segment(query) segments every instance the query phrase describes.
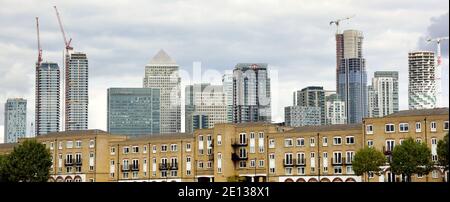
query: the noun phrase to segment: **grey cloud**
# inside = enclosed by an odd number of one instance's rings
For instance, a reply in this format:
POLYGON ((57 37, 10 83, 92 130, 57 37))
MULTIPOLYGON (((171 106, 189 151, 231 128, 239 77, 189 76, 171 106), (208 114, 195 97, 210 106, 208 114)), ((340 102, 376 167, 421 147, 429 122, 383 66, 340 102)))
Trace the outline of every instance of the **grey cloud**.
MULTIPOLYGON (((423 50, 436 51, 436 45, 433 43, 428 43, 425 41, 429 38, 432 38, 449 36, 449 14, 447 11, 447 13, 440 16, 431 18, 431 24, 427 27, 427 31, 425 35, 420 38, 418 42, 418 47, 423 50)), ((445 42, 441 43, 442 56, 448 58, 449 52, 449 43, 447 39, 445 42)))

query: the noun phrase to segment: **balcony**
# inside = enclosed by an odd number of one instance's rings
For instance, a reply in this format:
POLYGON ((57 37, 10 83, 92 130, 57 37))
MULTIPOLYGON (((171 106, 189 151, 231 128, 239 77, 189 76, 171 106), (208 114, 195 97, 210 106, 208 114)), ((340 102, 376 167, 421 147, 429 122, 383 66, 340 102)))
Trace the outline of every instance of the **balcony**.
POLYGON ((235 138, 233 139, 232 140, 232 146, 235 147, 244 147, 248 145, 248 140, 246 137, 242 143, 239 138, 235 138))
POLYGON ((76 159, 74 164, 78 166, 81 166, 82 164, 82 159, 76 159))
POLYGON ((122 166, 122 167, 121 171, 124 172, 129 172, 130 170, 130 166, 128 165, 124 166, 126 165, 122 166))
POLYGON ((130 166, 132 171, 139 171, 139 164, 131 164, 130 166))
POLYGON ((74 161, 71 159, 66 159, 64 163, 65 166, 73 166, 74 165, 74 161))
POLYGON ((344 165, 352 165, 352 159, 349 159, 344 157, 342 161, 346 164, 344 165))
POLYGON ((233 161, 248 160, 248 153, 245 154, 245 156, 239 156, 238 154, 232 153, 232 159, 233 161))
POLYGON ((294 167, 296 164, 296 159, 291 159, 288 163, 287 159, 283 159, 283 163, 284 167, 294 167))
POLYGON ((342 162, 345 162, 345 158, 332 158, 331 161, 333 163, 330 163, 334 166, 340 166, 345 164, 342 162))
POLYGON ((174 163, 170 163, 169 166, 170 170, 178 170, 178 163, 176 162, 174 163))
POLYGON ((386 148, 386 146, 383 146, 383 151, 384 155, 392 155, 392 150, 390 148, 386 148))
POLYGON ((296 166, 301 167, 305 167, 306 165, 306 159, 304 158, 302 159, 295 159, 298 161, 294 161, 296 165, 296 166))
POLYGON ((169 168, 169 164, 167 163, 159 163, 159 170, 168 170, 169 168))

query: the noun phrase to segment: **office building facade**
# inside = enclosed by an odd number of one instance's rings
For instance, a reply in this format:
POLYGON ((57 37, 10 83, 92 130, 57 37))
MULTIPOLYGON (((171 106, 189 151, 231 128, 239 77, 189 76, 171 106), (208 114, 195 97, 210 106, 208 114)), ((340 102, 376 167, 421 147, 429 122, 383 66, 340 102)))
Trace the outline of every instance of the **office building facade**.
POLYGON ((323 87, 317 86, 311 86, 307 87, 302 89, 302 90, 294 92, 294 106, 316 107, 319 107, 320 109, 321 116, 320 120, 320 124, 325 124, 326 122, 326 108, 325 95, 325 91, 323 87))
POLYGON ((297 106, 291 106, 285 107, 285 122, 286 126, 292 127, 296 127, 312 125, 321 125, 321 118, 322 116, 320 107, 315 107, 299 106, 295 105, 297 106))

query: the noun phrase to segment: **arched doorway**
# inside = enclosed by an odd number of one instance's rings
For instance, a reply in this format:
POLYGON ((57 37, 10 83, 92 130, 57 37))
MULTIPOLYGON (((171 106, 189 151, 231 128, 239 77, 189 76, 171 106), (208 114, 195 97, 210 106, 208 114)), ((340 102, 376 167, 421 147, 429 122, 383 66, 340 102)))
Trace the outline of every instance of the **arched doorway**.
POLYGON ((323 178, 319 181, 322 182, 329 182, 331 181, 327 178, 323 178))
POLYGON ((65 178, 65 182, 72 182, 73 181, 72 177, 68 176, 65 178))
POLYGON ((344 181, 340 178, 337 178, 333 179, 333 182, 342 182, 344 181))
POLYGON ((319 181, 315 178, 311 178, 307 181, 310 182, 317 182, 319 181))
POLYGON ((64 179, 60 176, 56 178, 56 182, 64 182, 64 179))
POLYGON ((49 177, 48 182, 55 182, 55 179, 53 177, 49 177))
POLYGON ((353 178, 348 178, 344 181, 347 182, 355 182, 357 181, 353 178))
POLYGON ((75 176, 73 181, 76 182, 82 182, 82 178, 79 176, 75 176))
POLYGON ((295 181, 298 182, 306 182, 305 179, 301 178, 299 178, 295 181))
POLYGON ((288 178, 284 181, 287 182, 295 182, 290 178, 288 178))

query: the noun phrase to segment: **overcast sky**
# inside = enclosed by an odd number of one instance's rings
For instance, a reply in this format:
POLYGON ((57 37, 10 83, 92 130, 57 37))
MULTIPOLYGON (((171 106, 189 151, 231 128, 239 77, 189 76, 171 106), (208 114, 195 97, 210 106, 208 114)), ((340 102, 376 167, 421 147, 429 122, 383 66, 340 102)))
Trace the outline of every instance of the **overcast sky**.
MULTIPOLYGON (((408 61, 408 51, 424 49, 435 51, 435 47, 422 42, 428 37, 449 36, 449 0, 382 0, 372 1, 350 0, 257 0, 178 0, 135 0, 131 1, 103 0, 52 1, 40 0, 24 1, 20 0, 0 0, 0 142, 3 142, 4 107, 7 97, 22 97, 28 99, 28 126, 34 119, 34 98, 35 64, 37 56, 36 43, 35 17, 39 16, 44 60, 61 63, 64 45, 53 7, 58 6, 67 33, 72 39, 75 50, 87 52, 89 60, 89 93, 90 97, 89 114, 89 128, 106 129, 106 89, 110 87, 141 87, 145 64, 162 48, 175 60, 183 71, 192 72, 193 62, 201 62, 203 71, 215 70, 221 73, 234 67, 238 62, 267 63, 275 73, 272 102, 273 121, 283 121, 284 106, 292 105, 292 92, 310 85, 319 85, 328 90, 335 90, 335 27, 329 26, 329 20, 354 15, 356 17, 341 24, 341 29, 358 29, 364 32, 363 52, 367 61, 368 79, 372 78, 374 70, 394 70, 400 72, 400 109, 407 109, 408 61)), ((445 76, 443 77, 445 100, 444 106, 448 106, 448 41, 443 46, 445 76)), ((182 85, 190 83, 187 74, 183 74, 182 85)))

